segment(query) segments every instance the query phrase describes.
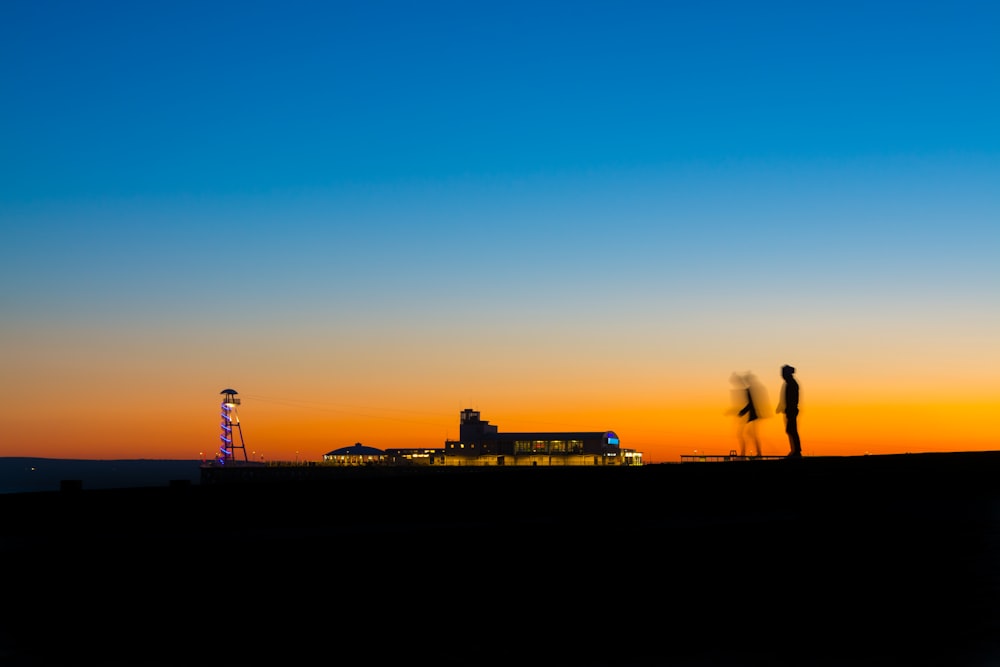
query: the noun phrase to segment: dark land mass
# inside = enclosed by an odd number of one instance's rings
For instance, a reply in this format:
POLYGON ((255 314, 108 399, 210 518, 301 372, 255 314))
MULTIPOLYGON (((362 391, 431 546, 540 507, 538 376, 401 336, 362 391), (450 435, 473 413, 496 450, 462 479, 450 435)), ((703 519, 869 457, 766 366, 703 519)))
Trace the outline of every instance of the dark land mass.
POLYGON ((72 483, 84 489, 126 488, 152 486, 165 486, 171 482, 184 480, 190 483, 198 483, 200 479, 199 460, 127 459, 100 460, 27 457, 0 457, 0 493, 17 493, 60 490, 65 483, 72 483))
POLYGON ((0 664, 12 667, 40 665, 320 664, 451 665, 1000 665, 1000 451, 651 465, 633 468, 546 468, 356 469, 332 479, 210 483, 0 494, 0 544, 7 586, 0 608, 0 664))

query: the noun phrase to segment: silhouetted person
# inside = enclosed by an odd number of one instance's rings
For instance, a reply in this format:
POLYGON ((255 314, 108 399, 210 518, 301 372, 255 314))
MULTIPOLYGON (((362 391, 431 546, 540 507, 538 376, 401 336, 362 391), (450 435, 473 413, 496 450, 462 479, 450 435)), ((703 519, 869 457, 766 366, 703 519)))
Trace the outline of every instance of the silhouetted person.
POLYGON ((742 422, 738 433, 740 442, 740 456, 745 457, 748 443, 752 446, 753 456, 758 457, 762 454, 757 428, 757 421, 760 416, 757 406, 756 384, 753 374, 748 372, 742 375, 734 373, 732 377, 732 382, 740 387, 740 401, 741 407, 736 416, 746 417, 746 421, 742 422))
POLYGON ((789 365, 784 365, 781 369, 781 375, 784 380, 781 392, 781 398, 776 411, 785 414, 786 424, 786 432, 788 436, 790 447, 789 458, 801 457, 801 446, 797 426, 797 418, 799 411, 799 386, 794 376, 795 368, 789 365))

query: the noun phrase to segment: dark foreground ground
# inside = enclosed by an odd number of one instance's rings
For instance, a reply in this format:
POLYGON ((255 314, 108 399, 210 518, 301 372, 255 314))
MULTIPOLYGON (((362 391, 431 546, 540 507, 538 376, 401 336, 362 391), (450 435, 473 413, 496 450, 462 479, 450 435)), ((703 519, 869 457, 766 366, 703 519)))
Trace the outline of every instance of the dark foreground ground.
POLYGON ((179 484, 158 488, 75 490, 0 495, 0 552, 5 582, 0 614, 0 665, 314 665, 340 664, 415 665, 1000 665, 1000 452, 651 465, 633 469, 460 469, 421 474, 380 475, 367 470, 338 480, 263 484, 179 484))

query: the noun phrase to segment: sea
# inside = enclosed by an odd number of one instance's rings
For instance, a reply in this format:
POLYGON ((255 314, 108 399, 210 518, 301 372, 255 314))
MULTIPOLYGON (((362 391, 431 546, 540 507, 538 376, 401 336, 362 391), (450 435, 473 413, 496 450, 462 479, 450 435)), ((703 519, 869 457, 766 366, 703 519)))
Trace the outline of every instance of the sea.
POLYGON ((0 493, 24 493, 58 491, 68 486, 79 489, 133 488, 170 485, 179 483, 199 484, 201 460, 121 459, 103 460, 21 457, 0 457, 0 493))

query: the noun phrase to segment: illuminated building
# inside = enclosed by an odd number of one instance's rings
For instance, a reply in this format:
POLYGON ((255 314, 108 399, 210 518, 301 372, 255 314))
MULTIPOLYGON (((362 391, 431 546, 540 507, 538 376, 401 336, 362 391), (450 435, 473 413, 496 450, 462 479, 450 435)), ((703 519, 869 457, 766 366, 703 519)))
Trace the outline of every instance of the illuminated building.
POLYGON ((323 455, 323 461, 330 464, 347 466, 368 465, 381 465, 386 463, 388 459, 386 452, 376 448, 363 445, 359 442, 353 445, 336 449, 323 455))
POLYGON ((397 448, 382 450, 356 443, 354 445, 337 449, 323 455, 323 465, 356 466, 386 465, 390 466, 435 465, 444 465, 444 450, 440 448, 397 448))
POLYGON ((498 427, 481 419, 478 411, 466 409, 461 412, 460 440, 445 440, 444 465, 575 466, 642 465, 641 452, 621 448, 618 436, 612 431, 582 432, 499 432, 498 427))
POLYGON ((445 461, 443 448, 391 448, 386 450, 391 465, 444 465, 445 461))

